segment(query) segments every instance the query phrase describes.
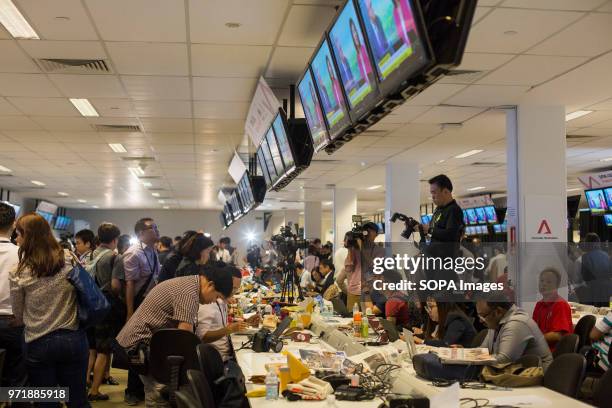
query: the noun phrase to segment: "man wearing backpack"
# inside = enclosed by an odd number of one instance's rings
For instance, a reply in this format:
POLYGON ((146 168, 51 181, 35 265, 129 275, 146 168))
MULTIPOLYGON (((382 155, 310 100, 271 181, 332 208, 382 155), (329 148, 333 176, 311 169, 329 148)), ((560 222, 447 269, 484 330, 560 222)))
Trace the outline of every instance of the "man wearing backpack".
POLYGON ((111 287, 112 273, 116 256, 115 252, 120 234, 119 228, 112 223, 102 223, 98 229, 98 236, 100 244, 93 254, 93 259, 88 268, 101 290, 110 302, 112 307, 110 312, 100 324, 95 326, 94 335, 95 343, 89 345, 90 349, 95 351, 95 363, 93 367, 93 380, 88 398, 91 401, 109 400, 108 395, 99 392, 99 388, 103 381, 116 383, 109 376, 106 380, 104 377, 111 353, 113 340, 119 331, 118 323, 122 324, 125 318, 121 316, 121 312, 117 307, 118 302, 114 302, 111 287))

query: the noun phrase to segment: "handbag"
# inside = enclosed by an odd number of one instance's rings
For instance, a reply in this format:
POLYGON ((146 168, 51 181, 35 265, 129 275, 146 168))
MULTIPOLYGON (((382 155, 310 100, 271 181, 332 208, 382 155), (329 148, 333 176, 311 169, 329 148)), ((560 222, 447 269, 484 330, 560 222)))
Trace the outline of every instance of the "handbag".
POLYGON ((67 279, 75 287, 77 302, 77 311, 80 329, 86 329, 102 322, 110 310, 110 304, 96 283, 93 277, 85 270, 78 261, 73 263, 73 268, 68 274, 67 279))
POLYGON ((541 384, 544 376, 543 368, 541 366, 533 367, 524 367, 522 364, 512 363, 494 366, 485 366, 481 373, 481 378, 486 382, 490 382, 498 386, 511 387, 518 387, 535 386, 541 384))

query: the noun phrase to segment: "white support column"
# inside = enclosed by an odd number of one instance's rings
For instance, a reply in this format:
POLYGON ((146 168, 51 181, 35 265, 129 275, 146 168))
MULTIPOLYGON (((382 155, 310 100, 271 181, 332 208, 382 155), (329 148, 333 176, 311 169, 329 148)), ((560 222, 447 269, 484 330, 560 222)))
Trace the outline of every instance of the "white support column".
POLYGON ((419 222, 420 192, 419 168, 417 163, 403 162, 391 162, 386 165, 385 206, 385 242, 396 242, 405 241, 400 234, 405 228, 404 223, 400 222, 392 223, 389 221, 394 212, 399 212, 414 218, 419 222))
POLYGON ((290 222, 292 225, 292 230, 295 234, 294 225, 299 224, 299 210, 286 210, 284 211, 285 219, 285 226, 289 225, 290 222))
POLYGON ((333 212, 334 250, 337 251, 338 249, 343 247, 344 234, 352 229, 352 216, 357 214, 357 200, 356 191, 352 189, 333 188, 333 212))
POLYGON ((304 207, 304 218, 305 238, 310 239, 319 238, 325 243, 324 238, 322 231, 322 206, 320 201, 315 202, 307 201, 304 207))
POLYGON ((565 253, 561 245, 567 241, 566 222, 566 147, 565 110, 564 106, 545 106, 521 105, 507 112, 507 165, 508 209, 509 277, 514 281, 519 300, 528 310, 537 299, 537 281, 540 271, 548 265, 559 269, 563 278, 561 294, 567 295, 565 265, 563 259, 565 253))

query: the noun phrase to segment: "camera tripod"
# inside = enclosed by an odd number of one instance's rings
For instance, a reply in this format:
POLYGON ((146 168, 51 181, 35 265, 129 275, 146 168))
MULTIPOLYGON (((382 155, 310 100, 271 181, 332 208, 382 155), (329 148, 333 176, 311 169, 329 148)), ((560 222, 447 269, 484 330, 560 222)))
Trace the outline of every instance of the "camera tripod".
POLYGON ((304 298, 301 287, 299 284, 298 279, 295 268, 295 263, 287 264, 283 267, 283 281, 282 285, 280 301, 283 302, 293 303, 295 290, 296 286, 298 290, 298 295, 297 300, 303 300, 304 298))

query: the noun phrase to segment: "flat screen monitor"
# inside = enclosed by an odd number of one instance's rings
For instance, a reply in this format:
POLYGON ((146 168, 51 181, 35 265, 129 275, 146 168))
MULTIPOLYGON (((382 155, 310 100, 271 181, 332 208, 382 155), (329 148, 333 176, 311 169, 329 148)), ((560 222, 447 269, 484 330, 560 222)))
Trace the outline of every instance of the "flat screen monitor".
POLYGON ((602 189, 597 189, 593 190, 588 190, 584 192, 586 196, 588 205, 591 210, 602 211, 607 209, 606 199, 605 198, 604 193, 602 189))
POLYGON ((311 67, 322 104, 323 110, 331 139, 333 139, 341 134, 351 123, 344 97, 338 73, 334 65, 334 63, 327 40, 323 39, 311 63, 311 67))
POLYGON ((461 210, 463 211, 463 221, 464 225, 468 225, 469 222, 468 217, 467 211, 465 209, 461 210))
POLYGON ((605 188, 604 191, 605 196, 607 205, 609 209, 612 209, 612 187, 607 187, 609 188, 605 188))
POLYGON ((69 217, 65 216, 58 216, 55 221, 54 229, 59 230, 66 230, 69 226, 72 221, 73 220, 69 217))
POLYGON ((484 208, 486 220, 489 224, 496 224, 498 221, 496 211, 494 206, 485 206, 484 208))
POLYGON ((38 210, 36 210, 36 214, 37 213, 40 215, 51 225, 54 215, 50 213, 38 210))
POLYGON ((279 148, 272 127, 268 131, 266 135, 266 140, 270 150, 272 163, 276 172, 278 178, 284 173, 284 168, 279 148))
POLYGON ((612 227, 612 214, 604 214, 604 218, 605 222, 608 227, 612 227))
POLYGON ((313 143, 314 152, 317 152, 324 148, 329 142, 329 137, 319 98, 310 69, 309 67, 298 84, 298 91, 309 130, 313 143))
POLYGON ((231 209, 232 207, 232 213, 234 220, 238 219, 242 214, 242 211, 238 196, 237 190, 234 190, 230 197, 231 209))
POLYGON ((475 210, 472 208, 464 210, 466 211, 468 221, 466 222, 470 225, 474 225, 478 223, 478 221, 475 210))
POLYGON ((504 222, 501 224, 502 232, 507 232, 507 222, 505 219, 504 222))
POLYGON ((219 218, 220 218, 220 222, 223 228, 226 228, 228 225, 225 218, 225 213, 223 212, 221 212, 219 218))
POLYGON ((421 13, 414 0, 356 0, 364 23, 366 35, 371 48, 378 77, 381 82, 380 88, 385 94, 392 93, 399 85, 427 68, 431 63, 429 44, 423 26, 421 13))
POLYGON ((269 172, 266 164, 263 147, 261 145, 256 154, 257 156, 258 165, 261 170, 260 172, 264 179, 267 186, 271 186, 271 180, 269 172))
POLYGON ((481 235, 485 235, 488 234, 488 227, 485 225, 481 225, 477 227, 479 227, 479 231, 481 235))
POLYGON ((264 137, 262 141, 261 148, 263 152, 264 159, 266 167, 268 171, 270 179, 270 185, 276 181, 278 177, 272 158, 271 152, 268 144, 267 137, 264 137))
POLYGON ((478 207, 474 209, 476 214, 478 224, 482 224, 486 223, 486 218, 485 211, 483 207, 478 207))
POLYGON ((285 172, 289 172, 295 166, 294 153, 288 139, 287 133, 287 129, 286 124, 283 113, 279 111, 274 120, 272 126, 279 148, 281 157, 284 164, 285 172))
POLYGON ((502 228, 501 224, 495 224, 493 225, 494 231, 494 233, 498 234, 502 233, 502 228))
POLYGON ((339 14, 329 33, 329 38, 339 71, 341 80, 347 97, 349 107, 354 119, 358 119, 372 107, 379 99, 376 75, 362 28, 353 0, 348 0, 339 14))
POLYGON ((470 236, 473 235, 474 235, 474 228, 473 226, 470 226, 466 227, 466 235, 470 236))
POLYGON ((225 219, 228 225, 232 223, 233 221, 233 217, 231 205, 229 202, 226 202, 224 206, 224 209, 225 219))

